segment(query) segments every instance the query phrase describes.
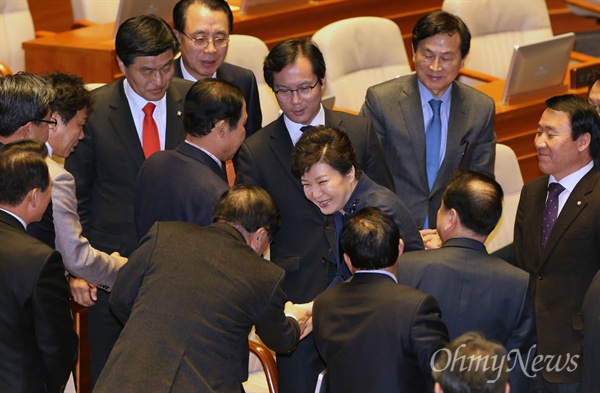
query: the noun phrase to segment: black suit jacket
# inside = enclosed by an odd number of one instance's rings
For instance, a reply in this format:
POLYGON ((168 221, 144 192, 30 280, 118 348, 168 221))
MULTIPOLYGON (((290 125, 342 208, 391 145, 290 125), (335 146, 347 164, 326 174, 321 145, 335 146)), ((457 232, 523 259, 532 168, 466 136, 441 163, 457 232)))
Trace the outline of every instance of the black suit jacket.
MULTIPOLYGON (((538 341, 538 354, 545 356, 549 355, 562 356, 563 362, 567 355, 572 356, 579 354, 581 350, 581 335, 583 326, 581 312, 584 295, 594 276, 600 267, 600 173, 595 166, 579 182, 567 200, 556 221, 544 250, 541 249, 541 221, 547 193, 548 175, 542 176, 526 183, 522 190, 515 223, 514 249, 516 265, 530 273, 530 284, 535 306, 538 341)), ((550 371, 543 367, 542 374, 547 381, 555 383, 575 383, 581 381, 581 373, 580 358, 571 360, 579 366, 574 370, 565 367, 558 371, 554 369, 550 371)))
POLYGON ((141 242, 140 246, 121 269, 110 298, 111 308, 125 326, 94 389, 94 393, 136 392, 239 392, 241 384, 248 377, 248 335, 253 325, 257 326, 257 333, 270 348, 281 353, 291 351, 298 342, 300 331, 297 322, 284 314, 285 293, 281 290, 285 274, 283 270, 260 257, 247 245, 242 235, 230 225, 219 223, 206 227, 180 222, 160 222, 155 224, 141 242))
POLYGON ((390 276, 378 273, 356 273, 350 281, 328 289, 315 300, 313 311, 313 333, 318 349, 326 363, 331 392, 352 392, 377 393, 381 392, 422 393, 434 391, 430 362, 433 355, 448 342, 447 330, 440 316, 440 310, 434 298, 410 287, 396 284, 390 276))
MULTIPOLYGON (((248 117, 245 128, 247 138, 262 127, 262 115, 257 84, 255 75, 251 70, 224 62, 217 71, 217 78, 227 81, 237 86, 242 91, 246 104, 246 108, 248 117)), ((176 77, 183 78, 181 63, 182 60, 179 59, 174 62, 176 77)))
MULTIPOLYGON (((293 145, 282 115, 274 121, 245 141, 238 152, 236 184, 256 184, 266 189, 275 200, 281 211, 281 228, 277 233, 271 246, 271 260, 286 271, 285 290, 291 301, 298 303, 311 301, 328 286, 330 277, 334 277, 336 269, 335 261, 328 260, 329 244, 325 231, 335 231, 334 226, 325 224, 325 217, 317 207, 305 197, 300 181, 292 175, 290 163, 293 145)), ((348 134, 356 151, 357 169, 362 169, 370 178, 389 189, 393 189, 391 175, 384 159, 381 144, 373 131, 369 120, 363 117, 325 109, 325 124, 339 128, 348 134)), ((309 336, 300 343, 291 357, 278 356, 279 385, 282 392, 313 392, 318 374, 324 367, 312 340, 309 336)))
MULTIPOLYGON (((93 91, 95 103, 84 130, 85 137, 66 161, 65 167, 75 177, 79 214, 84 232, 93 247, 105 252, 119 251, 121 255, 128 256, 137 246, 138 240, 134 217, 135 184, 140 169, 145 159, 123 86, 123 78, 93 91)), ((184 98, 193 83, 174 77, 166 94, 167 100, 166 149, 172 149, 185 139, 182 117, 184 98)))
POLYGON ((70 295, 60 254, 43 243, 27 234, 19 221, 4 211, 0 211, 0 383, 0 392, 62 392, 77 359, 78 339, 73 327, 69 301, 70 295))
MULTIPOLYGON (((524 362, 535 355, 535 350, 529 352, 536 343, 533 305, 529 292, 529 278, 526 272, 488 254, 483 244, 475 240, 464 238, 455 238, 447 240, 439 249, 402 254, 397 271, 398 282, 413 287, 434 296, 438 301, 452 340, 469 331, 477 331, 482 333, 486 339, 497 341, 506 347, 507 351, 519 350, 524 362)), ((518 362, 511 372, 511 391, 529 393, 529 379, 523 372, 518 362)))
POLYGON ((136 225, 139 238, 143 237, 156 221, 180 221, 191 222, 201 226, 210 225, 213 221, 214 210, 218 199, 229 187, 224 174, 219 166, 208 154, 184 141, 173 150, 158 152, 149 157, 143 164, 138 177, 135 204, 136 225))

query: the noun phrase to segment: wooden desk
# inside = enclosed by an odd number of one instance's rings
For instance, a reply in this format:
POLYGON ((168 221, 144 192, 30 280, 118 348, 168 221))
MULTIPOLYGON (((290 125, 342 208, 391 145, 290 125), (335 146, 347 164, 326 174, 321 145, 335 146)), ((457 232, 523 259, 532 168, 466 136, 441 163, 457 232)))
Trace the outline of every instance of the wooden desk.
MULTIPOLYGON (((500 80, 476 86, 476 89, 485 93, 494 99, 496 106, 496 117, 494 125, 498 143, 506 144, 513 149, 517 155, 524 180, 527 181, 541 175, 538 166, 537 154, 534 144, 534 140, 537 129, 537 125, 543 112, 546 108, 545 101, 548 97, 542 97, 517 105, 503 105, 502 98, 505 81, 500 80)), ((574 64, 570 65, 568 69, 593 64, 600 64, 600 59, 585 55, 574 53, 572 57, 574 64)), ((566 93, 577 94, 583 97, 587 97, 588 87, 577 89, 569 89, 566 93)), ((564 83, 570 86, 570 73, 568 72, 564 83)))

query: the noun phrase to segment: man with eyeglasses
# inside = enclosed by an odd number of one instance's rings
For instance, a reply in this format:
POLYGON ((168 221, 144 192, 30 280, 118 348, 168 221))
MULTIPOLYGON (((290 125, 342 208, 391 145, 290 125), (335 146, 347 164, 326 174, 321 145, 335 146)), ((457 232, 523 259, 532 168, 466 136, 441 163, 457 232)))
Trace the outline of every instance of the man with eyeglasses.
MULTIPOLYGON (((66 161, 65 167, 75 177, 79 211, 84 236, 88 238, 93 247, 105 252, 117 251, 126 258, 137 248, 137 235, 134 219, 134 200, 136 179, 139 171, 146 158, 156 151, 175 148, 185 137, 182 118, 184 98, 192 83, 174 77, 173 58, 179 47, 176 37, 167 22, 154 15, 142 15, 127 20, 119 28, 115 41, 117 63, 124 77, 93 91, 95 105, 84 129, 85 136, 75 151, 66 161)), ((89 335, 92 357, 92 381, 96 380, 121 330, 121 325, 110 312, 108 305, 108 293, 100 291, 95 305, 89 308, 89 335)))
MULTIPOLYGON (((393 189, 393 184, 389 170, 385 162, 381 145, 368 119, 343 112, 329 110, 321 105, 326 68, 322 53, 312 41, 294 39, 283 42, 272 49, 264 63, 265 80, 275 93, 283 115, 247 139, 242 145, 238 154, 236 184, 256 184, 266 189, 273 197, 281 210, 282 224, 280 231, 275 235, 270 254, 272 261, 286 270, 285 291, 293 303, 305 303, 311 301, 328 287, 336 274, 337 266, 325 231, 335 231, 335 226, 331 217, 324 218, 319 208, 305 197, 299 180, 294 177, 291 171, 291 152, 306 126, 325 125, 338 128, 348 134, 356 150, 357 168, 364 171, 371 179, 388 188, 393 189)), ((279 390, 283 392, 314 392, 318 375, 325 367, 312 340, 303 340, 291 356, 284 355, 278 356, 279 390)))
POLYGON ((57 126, 56 120, 51 118, 50 104, 54 98, 54 91, 51 85, 41 77, 27 72, 20 72, 14 75, 8 75, 0 79, 0 135, 0 146, 18 140, 27 138, 36 139, 44 142, 48 141, 49 131, 57 126))
POLYGON ((245 128, 247 137, 262 127, 262 116, 256 79, 252 71, 229 63, 225 62, 228 49, 229 37, 233 29, 233 14, 227 2, 222 0, 181 0, 174 6, 173 15, 175 33, 180 44, 181 56, 175 63, 175 76, 189 80, 195 81, 206 78, 216 78, 228 81, 241 89, 247 106, 248 119, 245 128))

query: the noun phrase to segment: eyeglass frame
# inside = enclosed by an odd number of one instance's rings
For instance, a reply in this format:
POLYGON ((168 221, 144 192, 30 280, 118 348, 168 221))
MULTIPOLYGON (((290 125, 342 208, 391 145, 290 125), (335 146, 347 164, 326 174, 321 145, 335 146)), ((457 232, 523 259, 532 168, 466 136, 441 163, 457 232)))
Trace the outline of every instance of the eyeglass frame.
POLYGON ((277 95, 282 98, 289 99, 293 97, 293 93, 296 92, 299 96, 304 97, 309 97, 313 90, 317 85, 322 83, 320 79, 318 79, 313 86, 306 86, 300 87, 296 89, 280 89, 273 92, 277 95), (289 92, 289 96, 285 96, 288 94, 289 92))
POLYGON ((34 119, 31 121, 36 122, 42 122, 50 124, 48 127, 51 129, 55 129, 57 127, 58 121, 54 118, 50 119, 52 120, 38 119, 34 119))
POLYGON ((203 37, 192 38, 183 32, 180 33, 187 38, 192 42, 194 46, 200 49, 204 49, 208 47, 209 43, 213 43, 213 46, 218 49, 224 48, 228 46, 230 39, 229 37, 225 38, 218 38, 210 40, 211 39, 206 39, 203 37), (225 45, 221 46, 217 46, 215 43, 215 40, 223 41, 225 45), (206 40, 206 44, 204 46, 200 46, 198 43, 201 39, 205 39, 206 40))

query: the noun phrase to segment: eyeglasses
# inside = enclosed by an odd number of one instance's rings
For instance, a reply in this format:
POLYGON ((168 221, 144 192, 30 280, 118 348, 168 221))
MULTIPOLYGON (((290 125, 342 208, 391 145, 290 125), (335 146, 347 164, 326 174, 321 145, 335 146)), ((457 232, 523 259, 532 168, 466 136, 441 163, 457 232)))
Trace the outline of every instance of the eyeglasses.
POLYGON ((294 92, 297 92, 301 97, 308 98, 312 94, 312 90, 319 84, 320 84, 320 80, 317 80, 314 85, 310 86, 306 86, 295 89, 281 89, 273 92, 281 98, 288 99, 292 98, 294 92))
POLYGON ((31 121, 38 122, 42 122, 50 124, 48 126, 48 127, 50 130, 54 130, 57 126, 57 120, 53 118, 50 120, 38 119, 34 119, 31 121))
POLYGON ((218 37, 211 40, 207 39, 206 37, 202 37, 192 38, 188 36, 182 32, 185 37, 192 41, 195 46, 201 49, 207 48, 208 44, 212 42, 215 48, 223 48, 227 46, 230 38, 222 38, 218 37))

